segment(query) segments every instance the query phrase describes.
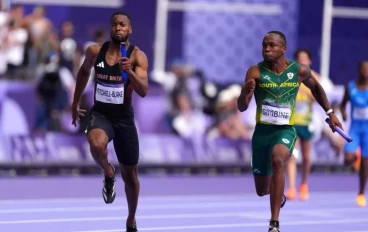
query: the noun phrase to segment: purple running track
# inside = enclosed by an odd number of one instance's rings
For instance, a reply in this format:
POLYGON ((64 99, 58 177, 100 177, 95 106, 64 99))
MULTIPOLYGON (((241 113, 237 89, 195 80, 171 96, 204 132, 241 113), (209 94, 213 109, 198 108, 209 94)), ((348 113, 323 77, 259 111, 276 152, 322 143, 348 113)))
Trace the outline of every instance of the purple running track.
MULTIPOLYGON (((141 195, 137 217, 139 231, 184 231, 218 232, 223 231, 242 232, 246 231, 263 232, 267 231, 269 216, 269 197, 256 197, 252 176, 248 175, 240 176, 169 176, 165 177, 145 176, 140 176, 141 190, 141 195)), ((123 185, 120 179, 116 182, 117 198, 113 204, 107 206, 102 199, 102 177, 33 177, 0 179, 0 231, 15 232, 78 232, 82 231, 91 232, 125 231, 125 221, 127 209, 123 185)), ((349 175, 333 174, 329 175, 313 174, 310 178, 310 198, 307 202, 297 201, 289 201, 281 211, 280 222, 282 232, 324 232, 328 231, 349 232, 362 232, 367 231, 368 219, 368 208, 360 208, 355 205, 355 199, 358 182, 357 175, 349 175)))

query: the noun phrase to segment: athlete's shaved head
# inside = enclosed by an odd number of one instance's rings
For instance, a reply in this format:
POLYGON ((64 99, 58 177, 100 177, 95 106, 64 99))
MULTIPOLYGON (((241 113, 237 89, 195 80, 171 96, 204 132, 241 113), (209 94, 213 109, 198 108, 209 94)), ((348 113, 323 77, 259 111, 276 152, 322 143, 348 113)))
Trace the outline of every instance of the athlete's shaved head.
POLYGON ((278 31, 271 31, 266 34, 274 34, 279 35, 280 38, 283 42, 286 47, 287 43, 286 37, 282 32, 278 31))
POLYGON ((129 19, 129 23, 131 23, 131 17, 128 13, 120 11, 116 12, 111 15, 110 22, 112 21, 114 17, 120 15, 125 16, 129 19))
POLYGON ((286 40, 285 36, 282 32, 276 31, 271 31, 266 34, 266 35, 263 40, 262 45, 262 53, 263 57, 266 62, 273 62, 277 60, 285 54, 286 50, 286 40))
POLYGON ((122 42, 126 42, 128 40, 129 36, 132 32, 131 22, 131 18, 127 13, 118 11, 120 12, 116 12, 111 16, 110 21, 110 32, 111 38, 114 43, 119 44, 122 42))

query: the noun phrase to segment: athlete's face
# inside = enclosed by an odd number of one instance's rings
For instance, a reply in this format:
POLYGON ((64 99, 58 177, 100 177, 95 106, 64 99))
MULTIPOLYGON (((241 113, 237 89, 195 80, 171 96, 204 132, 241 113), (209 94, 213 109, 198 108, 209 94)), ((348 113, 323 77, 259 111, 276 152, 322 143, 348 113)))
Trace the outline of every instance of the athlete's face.
POLYGON ((129 36, 132 32, 132 28, 130 22, 130 20, 124 15, 117 15, 113 17, 110 22, 110 30, 111 38, 114 43, 120 44, 122 42, 126 42, 129 37, 129 36))
POLYGON ((299 52, 297 59, 297 62, 301 64, 306 65, 309 67, 311 66, 311 60, 309 58, 308 54, 306 52, 302 51, 303 52, 299 52))
POLYGON ((360 75, 366 79, 367 81, 368 79, 368 61, 364 62, 363 62, 360 68, 360 75))
POLYGON ((262 54, 265 61, 269 61, 270 62, 278 60, 279 58, 283 56, 286 50, 286 47, 284 42, 281 37, 277 34, 270 33, 265 36, 262 43, 262 54))

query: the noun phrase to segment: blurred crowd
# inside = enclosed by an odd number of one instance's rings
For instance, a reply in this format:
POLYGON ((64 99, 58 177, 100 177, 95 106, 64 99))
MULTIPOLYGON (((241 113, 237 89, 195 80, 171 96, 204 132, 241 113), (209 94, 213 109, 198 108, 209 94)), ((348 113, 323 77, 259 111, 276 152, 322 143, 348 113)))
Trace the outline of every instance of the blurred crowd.
MULTIPOLYGON (((5 80, 14 80, 34 83, 38 98, 37 117, 35 124, 35 131, 39 132, 54 131, 60 131, 68 133, 83 133, 83 123, 79 128, 75 128, 70 125, 70 104, 72 100, 78 70, 84 58, 83 54, 88 45, 95 43, 100 43, 108 39, 103 29, 96 30, 91 41, 87 41, 82 44, 78 44, 74 37, 74 26, 72 21, 65 20, 59 25, 54 25, 48 18, 44 7, 36 6, 30 14, 25 15, 23 5, 13 5, 9 11, 0 12, 0 79, 5 80)), ((241 85, 236 84, 222 85, 210 81, 202 71, 179 59, 171 62, 170 69, 163 73, 153 72, 150 76, 151 81, 158 83, 165 93, 166 106, 164 118, 167 131, 185 138, 200 138, 202 134, 211 139, 220 138, 226 138, 230 140, 250 140, 255 126, 255 107, 248 108, 250 112, 243 114, 238 111, 236 102, 241 90, 241 85)), ((336 152, 340 152, 343 144, 323 125, 322 135, 336 148, 336 152)), ((90 108, 90 100, 83 98, 81 108, 90 108)), ((93 84, 93 75, 92 71, 89 84, 93 84)), ((337 109, 339 101, 333 104, 337 109)))
POLYGON ((44 7, 40 6, 35 7, 31 13, 26 16, 23 5, 14 4, 9 11, 0 11, 0 78, 3 80, 32 82, 36 87, 38 99, 37 118, 35 130, 39 132, 50 131, 55 131, 74 132, 72 127, 66 128, 62 126, 64 120, 70 120, 70 104, 72 99, 75 86, 77 72, 83 60, 83 55, 84 51, 89 44, 106 40, 104 30, 96 30, 94 38, 82 44, 78 44, 74 37, 74 26, 72 21, 65 20, 59 25, 54 25, 47 17, 47 13, 44 7))
POLYGON ((164 73, 154 72, 150 78, 162 86, 166 95, 166 111, 165 120, 167 128, 172 133, 185 137, 191 137, 196 134, 206 134, 210 137, 227 137, 234 140, 243 139, 249 139, 251 135, 252 119, 249 125, 244 121, 242 115, 237 108, 237 98, 240 94, 241 86, 237 84, 225 85, 221 85, 210 81, 202 71, 198 70, 178 59, 172 62, 169 71, 164 73))
MULTIPOLYGON (((35 129, 39 132, 52 131, 75 132, 75 128, 69 127, 65 128, 63 121, 70 119, 70 104, 72 100, 78 70, 84 58, 83 53, 88 45, 105 41, 107 36, 103 30, 97 30, 93 39, 79 46, 73 36, 74 32, 73 22, 66 20, 60 25, 54 25, 48 18, 44 7, 36 6, 30 14, 25 15, 23 5, 13 5, 8 12, 0 12, 0 79, 32 82, 36 86, 38 99, 37 118, 35 129)), ((236 106, 236 99, 240 92, 240 86, 234 84, 228 88, 207 81, 203 73, 197 71, 178 60, 172 63, 171 70, 162 82, 167 95, 168 107, 165 117, 169 130, 179 135, 185 136, 199 130, 213 136, 222 135, 233 139, 250 138, 249 128, 243 124, 241 115, 236 106), (188 81, 197 81, 199 94, 193 95, 196 90, 192 85, 188 85, 188 81), (215 117, 214 123, 209 121, 208 117, 215 117), (203 127, 203 123, 211 123, 207 127, 203 127), (188 79, 189 76, 196 77, 188 79)), ((93 72, 89 81, 93 82, 93 72)), ((87 100, 83 106, 88 108, 87 100)))

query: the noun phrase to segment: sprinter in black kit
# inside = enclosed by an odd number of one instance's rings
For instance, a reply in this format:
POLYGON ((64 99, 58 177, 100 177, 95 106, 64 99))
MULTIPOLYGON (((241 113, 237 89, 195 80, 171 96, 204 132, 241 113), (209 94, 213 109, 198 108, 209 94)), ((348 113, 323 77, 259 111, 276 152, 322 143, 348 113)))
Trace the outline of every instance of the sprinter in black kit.
POLYGON ((105 176, 102 194, 106 204, 111 204, 114 200, 116 195, 114 186, 115 178, 115 169, 108 161, 107 144, 112 140, 117 155, 123 180, 125 184, 125 189, 128 205, 128 215, 126 223, 127 232, 133 232, 137 231, 135 216, 138 202, 139 191, 140 187, 137 174, 137 166, 139 155, 139 145, 137 132, 134 120, 134 113, 132 105, 132 97, 133 89, 140 97, 145 97, 148 91, 148 79, 147 75, 148 65, 148 61, 145 53, 135 46, 129 43, 128 37, 132 32, 131 19, 128 14, 122 12, 118 12, 113 14, 110 20, 110 26, 111 40, 101 44, 92 45, 87 48, 84 61, 78 73, 73 105, 73 119, 72 124, 75 125, 80 116, 84 116, 85 110, 79 108, 81 97, 87 84, 92 66, 95 70, 95 87, 94 104, 89 115, 87 130, 86 131, 91 152, 96 163, 104 170, 105 176), (126 45, 126 57, 121 57, 120 52, 120 46, 123 41, 126 45), (121 73, 123 69, 127 74, 127 79, 123 80, 121 73))

